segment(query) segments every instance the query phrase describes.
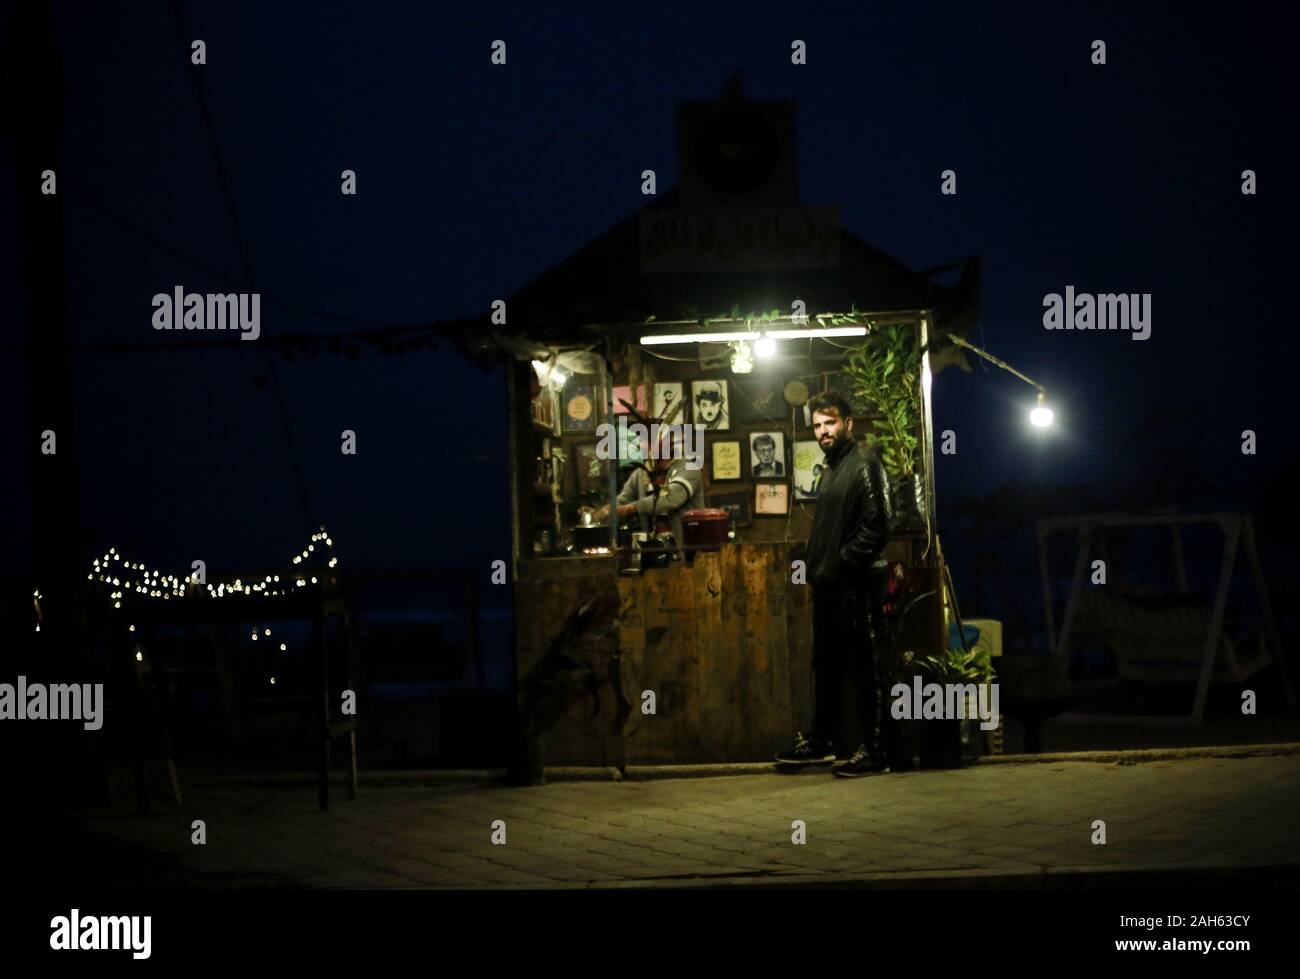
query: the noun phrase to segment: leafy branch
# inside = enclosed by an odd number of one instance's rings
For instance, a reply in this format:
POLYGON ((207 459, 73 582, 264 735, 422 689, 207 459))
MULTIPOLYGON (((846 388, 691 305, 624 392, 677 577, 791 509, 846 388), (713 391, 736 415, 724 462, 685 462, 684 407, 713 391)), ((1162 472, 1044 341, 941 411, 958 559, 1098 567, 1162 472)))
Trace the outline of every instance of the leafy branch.
POLYGON ((913 328, 909 323, 880 326, 867 340, 851 351, 843 369, 854 385, 854 395, 871 403, 878 413, 871 420, 873 440, 887 469, 896 476, 915 473, 920 411, 920 394, 917 382, 919 360, 913 328))

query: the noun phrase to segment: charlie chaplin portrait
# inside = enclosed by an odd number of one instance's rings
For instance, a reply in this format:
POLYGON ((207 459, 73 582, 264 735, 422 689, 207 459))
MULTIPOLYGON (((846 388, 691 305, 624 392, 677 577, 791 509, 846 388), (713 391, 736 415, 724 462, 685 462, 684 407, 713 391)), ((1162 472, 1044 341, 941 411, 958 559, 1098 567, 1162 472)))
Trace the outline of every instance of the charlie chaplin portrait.
POLYGON ((702 426, 708 431, 721 431, 730 429, 730 417, 727 400, 727 382, 723 380, 692 381, 691 388, 692 398, 694 405, 694 423, 702 426))

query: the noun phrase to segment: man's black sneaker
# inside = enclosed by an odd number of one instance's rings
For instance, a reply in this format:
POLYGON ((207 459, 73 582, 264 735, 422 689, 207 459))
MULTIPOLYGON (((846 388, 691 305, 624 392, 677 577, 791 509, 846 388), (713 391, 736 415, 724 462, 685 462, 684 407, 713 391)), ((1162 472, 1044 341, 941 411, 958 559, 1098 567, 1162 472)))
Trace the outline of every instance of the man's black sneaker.
POLYGON ((832 770, 834 775, 842 777, 862 777, 872 775, 889 773, 890 768, 883 754, 869 752, 865 745, 861 745, 849 759, 834 766, 832 770))
POLYGON ((804 737, 801 732, 796 732, 793 748, 775 754, 776 763, 790 765, 819 764, 827 764, 835 761, 835 754, 829 742, 821 739, 804 737))

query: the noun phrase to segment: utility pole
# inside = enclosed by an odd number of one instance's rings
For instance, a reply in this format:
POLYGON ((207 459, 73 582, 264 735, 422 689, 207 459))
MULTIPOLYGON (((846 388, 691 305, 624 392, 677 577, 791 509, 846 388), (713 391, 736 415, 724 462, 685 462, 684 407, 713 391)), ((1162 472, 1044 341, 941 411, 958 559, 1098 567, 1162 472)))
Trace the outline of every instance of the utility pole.
MULTIPOLYGON (((74 401, 67 313, 67 275, 63 224, 62 135, 65 86, 55 31, 53 4, 29 0, 12 6, 4 71, 16 189, 18 247, 28 387, 25 433, 31 492, 31 555, 25 605, 40 591, 40 632, 20 618, 26 633, 7 653, 6 680, 21 674, 34 681, 76 683, 91 679, 80 620, 86 573, 82 555, 74 401), (49 432, 54 434, 54 452, 43 451, 49 432)), ((90 787, 83 779, 92 771, 84 740, 77 741, 66 724, 32 725, 23 729, 11 756, 19 772, 10 775, 23 789, 22 811, 39 827, 42 811, 54 811, 90 787)))
POLYGON ((15 6, 9 60, 12 72, 10 118, 17 122, 14 144, 21 284, 28 373, 27 439, 32 492, 33 586, 40 589, 46 639, 41 657, 52 656, 68 669, 75 669, 75 600, 85 574, 80 551, 81 535, 74 404, 67 316, 67 279, 60 166, 64 92, 61 55, 56 45, 52 5, 29 1, 15 6), (46 170, 54 173, 56 193, 43 193, 46 170), (54 432, 54 454, 44 452, 45 432, 54 432))

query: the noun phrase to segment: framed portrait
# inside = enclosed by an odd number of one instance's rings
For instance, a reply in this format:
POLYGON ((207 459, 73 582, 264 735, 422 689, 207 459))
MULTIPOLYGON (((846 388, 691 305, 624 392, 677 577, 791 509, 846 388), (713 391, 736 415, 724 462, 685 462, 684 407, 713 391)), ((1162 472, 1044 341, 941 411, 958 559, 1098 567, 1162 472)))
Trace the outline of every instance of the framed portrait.
MULTIPOLYGON (((665 382, 653 384, 653 406, 652 417, 661 420, 667 420, 669 415, 676 406, 683 403, 684 397, 684 385, 680 382, 665 382)), ((675 424, 683 424, 687 422, 689 413, 684 406, 670 421, 675 424)))
POLYGON ((594 376, 576 375, 569 379, 564 388, 562 399, 562 432, 575 434, 594 433, 600 416, 600 386, 594 376))
POLYGON ((793 483, 795 500, 816 500, 819 486, 825 470, 825 455, 817 440, 796 440, 793 444, 793 483))
POLYGON ((742 478, 741 442, 737 440, 717 440, 710 443, 710 478, 714 481, 723 481, 738 480, 742 478))
POLYGON ((724 379, 711 379, 691 382, 691 423, 703 426, 706 431, 729 431, 731 426, 728 381, 724 379))
POLYGON ((782 431, 761 431, 749 433, 750 470, 752 478, 783 478, 788 475, 786 468, 785 435, 782 431))
POLYGON ((741 423, 783 422, 790 417, 790 407, 784 396, 785 380, 778 375, 759 376, 752 375, 733 379, 734 416, 741 423))
POLYGON ((750 502, 750 496, 748 492, 737 492, 717 495, 709 494, 709 506, 727 511, 731 518, 731 523, 733 528, 747 527, 752 525, 752 514, 750 502))
POLYGON ((635 401, 633 397, 633 392, 631 386, 615 386, 613 390, 613 415, 625 415, 629 413, 623 402, 630 404, 641 414, 646 414, 648 406, 646 399, 646 385, 637 385, 635 401))
POLYGON ((755 484, 755 513, 759 516, 785 516, 789 514, 789 484, 785 482, 764 482, 755 484))

